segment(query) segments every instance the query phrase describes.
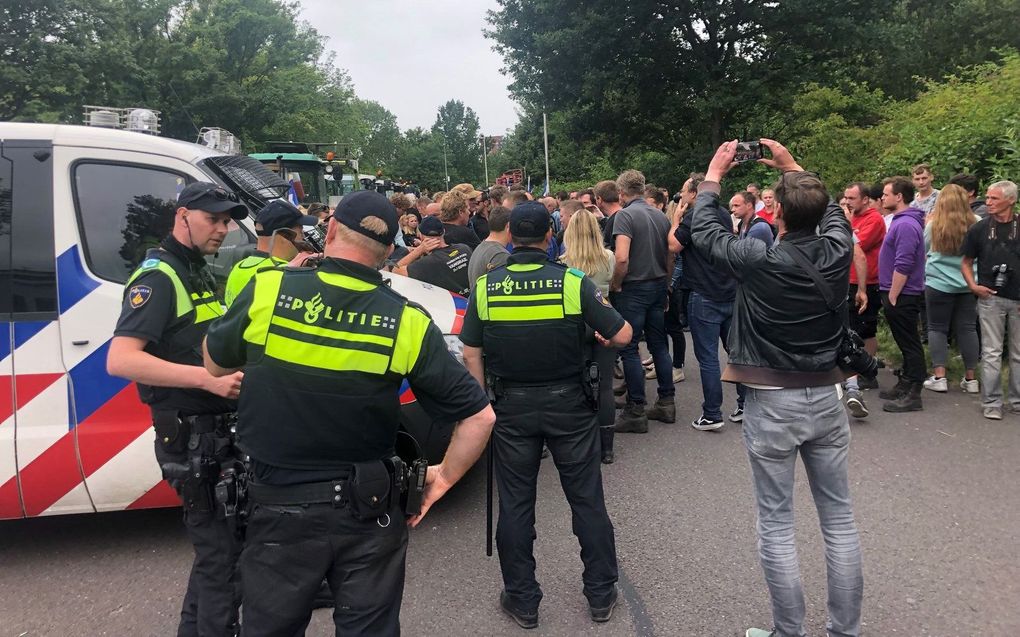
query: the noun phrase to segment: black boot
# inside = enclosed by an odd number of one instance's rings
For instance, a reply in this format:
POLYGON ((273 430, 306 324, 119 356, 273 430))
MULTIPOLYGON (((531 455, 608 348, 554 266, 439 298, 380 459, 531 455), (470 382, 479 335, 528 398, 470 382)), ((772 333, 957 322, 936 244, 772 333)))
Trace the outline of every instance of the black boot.
POLYGON ((618 433, 648 433, 648 423, 644 405, 639 405, 635 403, 627 403, 617 418, 615 425, 615 431, 618 433))
POLYGON ((923 410, 921 395, 923 383, 909 383, 908 391, 903 395, 896 399, 883 404, 883 411, 896 413, 918 411, 923 410))
POLYGON ((895 386, 887 390, 880 391, 879 398, 886 400, 896 400, 908 393, 911 386, 911 382, 900 376, 895 386))
POLYGON ((606 427, 600 427, 601 451, 601 462, 604 464, 612 464, 615 459, 613 450, 615 430, 614 426, 611 425, 606 427))

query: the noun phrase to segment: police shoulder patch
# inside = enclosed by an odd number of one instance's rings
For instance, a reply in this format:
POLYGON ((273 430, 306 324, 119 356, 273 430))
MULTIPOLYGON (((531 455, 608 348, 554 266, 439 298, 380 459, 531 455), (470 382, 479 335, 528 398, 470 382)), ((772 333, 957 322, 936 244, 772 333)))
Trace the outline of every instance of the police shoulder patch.
POLYGON ((129 303, 134 310, 145 305, 152 295, 152 288, 145 285, 135 285, 130 288, 128 294, 129 303))
POLYGON ((567 272, 579 278, 582 278, 586 276, 584 272, 580 270, 573 268, 568 268, 567 272))
POLYGON ((611 306, 607 300, 606 300, 600 289, 596 288, 595 291, 595 297, 598 302, 607 307, 611 306))

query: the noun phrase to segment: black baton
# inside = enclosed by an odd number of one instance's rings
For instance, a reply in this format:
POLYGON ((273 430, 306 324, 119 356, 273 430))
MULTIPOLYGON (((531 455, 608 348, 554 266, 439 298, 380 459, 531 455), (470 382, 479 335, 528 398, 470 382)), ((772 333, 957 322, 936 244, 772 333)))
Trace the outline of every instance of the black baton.
POLYGON ((487 442, 486 459, 486 556, 491 558, 492 554, 493 524, 493 482, 494 464, 493 449, 491 439, 487 442))

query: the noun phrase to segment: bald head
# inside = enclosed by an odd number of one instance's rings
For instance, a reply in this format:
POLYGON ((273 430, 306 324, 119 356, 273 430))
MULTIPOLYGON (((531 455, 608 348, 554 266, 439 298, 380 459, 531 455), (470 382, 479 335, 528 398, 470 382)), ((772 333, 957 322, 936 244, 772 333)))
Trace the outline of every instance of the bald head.
POLYGON ((438 203, 429 203, 425 208, 424 212, 424 216, 439 216, 441 212, 441 205, 438 203))

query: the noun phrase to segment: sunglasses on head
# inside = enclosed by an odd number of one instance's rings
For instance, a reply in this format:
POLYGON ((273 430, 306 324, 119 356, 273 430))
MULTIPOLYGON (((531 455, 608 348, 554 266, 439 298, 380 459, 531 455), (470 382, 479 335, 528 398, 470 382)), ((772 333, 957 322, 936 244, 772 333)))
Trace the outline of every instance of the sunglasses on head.
POLYGON ((239 203, 239 199, 236 194, 221 187, 216 187, 212 188, 209 188, 196 194, 190 198, 190 203, 204 197, 211 196, 220 201, 230 201, 234 203, 239 203))

